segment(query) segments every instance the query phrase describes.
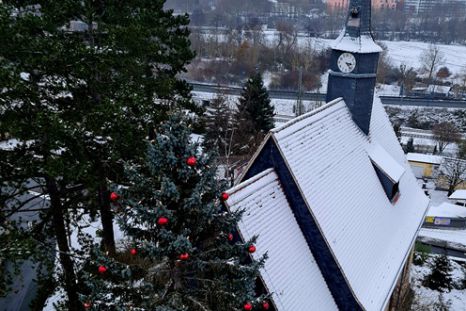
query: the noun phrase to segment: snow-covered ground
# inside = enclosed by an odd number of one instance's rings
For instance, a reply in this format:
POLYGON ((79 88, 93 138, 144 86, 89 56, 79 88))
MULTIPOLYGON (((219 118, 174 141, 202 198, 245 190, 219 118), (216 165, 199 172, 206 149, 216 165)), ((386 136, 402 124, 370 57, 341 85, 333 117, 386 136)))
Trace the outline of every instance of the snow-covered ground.
MULTIPOLYGON (((422 282, 426 276, 431 272, 428 263, 421 266, 411 265, 411 284, 415 294, 415 302, 416 302, 414 310, 433 311, 438 310, 466 311, 466 290, 453 289, 449 292, 442 293, 422 286, 422 282), (439 309, 438 305, 440 301, 440 295, 448 309, 439 309)), ((465 278, 464 269, 461 265, 455 262, 452 262, 453 271, 452 272, 452 278, 454 283, 458 284, 465 278)))
MULTIPOLYGON (((408 68, 412 67, 416 69, 421 66, 420 57, 423 52, 429 49, 430 44, 425 42, 409 41, 379 41, 387 47, 387 54, 392 64, 397 67, 404 63, 408 68)), ((452 74, 466 73, 466 46, 462 45, 437 45, 442 54, 444 55, 445 59, 444 65, 449 68, 452 74)), ((298 38, 298 43, 300 47, 310 46, 319 51, 329 48, 334 41, 333 39, 311 38, 301 34, 298 38)), ((278 36, 275 31, 271 30, 265 31, 266 42, 270 44, 277 40, 278 36)))
POLYGON ((377 95, 382 96, 399 96, 400 94, 400 86, 396 85, 380 84, 378 84, 375 91, 377 95))
MULTIPOLYGON (((408 68, 411 67, 417 69, 421 66, 420 57, 423 52, 429 49, 430 44, 425 42, 409 41, 379 41, 387 47, 387 54, 393 66, 397 67, 404 63, 408 68)), ((438 44, 438 48, 445 57, 445 61, 443 65, 449 68, 453 75, 457 74, 466 73, 466 46, 462 45, 448 45, 438 44)), ((309 37, 306 33, 298 33, 297 40, 299 47, 310 47, 317 51, 320 51, 329 48, 334 41, 333 39, 326 39, 313 37, 309 37)), ((274 46, 279 39, 279 33, 274 29, 268 29, 263 32, 264 42, 270 46, 274 46)), ((226 41, 228 36, 221 34, 218 37, 220 41, 226 41)), ((215 34, 204 34, 205 37, 213 37, 215 34)))

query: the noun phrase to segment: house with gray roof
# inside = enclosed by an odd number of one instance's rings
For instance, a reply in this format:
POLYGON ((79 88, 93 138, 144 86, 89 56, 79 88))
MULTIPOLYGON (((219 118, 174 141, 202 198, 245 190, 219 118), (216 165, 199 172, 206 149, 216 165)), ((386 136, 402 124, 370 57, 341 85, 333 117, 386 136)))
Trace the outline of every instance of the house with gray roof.
POLYGON ((270 131, 250 162, 239 184, 228 191, 230 197, 225 203, 230 210, 245 210, 238 231, 245 240, 258 235, 255 257, 267 253, 269 257, 261 271, 261 279, 268 292, 272 293, 273 307, 277 310, 387 310, 397 308, 403 287, 399 285, 408 278, 408 265, 417 234, 423 222, 429 201, 418 185, 381 103, 374 93, 378 56, 381 50, 373 41, 370 30, 370 0, 351 0, 345 29, 333 47, 326 105, 270 131))

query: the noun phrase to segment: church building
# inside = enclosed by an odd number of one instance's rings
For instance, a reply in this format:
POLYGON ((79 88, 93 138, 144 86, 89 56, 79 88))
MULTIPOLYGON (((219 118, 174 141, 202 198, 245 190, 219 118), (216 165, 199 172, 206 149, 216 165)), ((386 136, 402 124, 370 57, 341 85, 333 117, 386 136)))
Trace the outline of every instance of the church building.
POLYGON ((414 243, 427 209, 428 199, 418 185, 380 101, 374 94, 378 57, 382 50, 374 41, 371 34, 371 0, 350 0, 345 29, 333 44, 327 95, 327 104, 270 131, 250 162, 239 184, 228 191, 230 197, 225 203, 230 210, 245 210, 238 233, 246 240, 258 235, 255 257, 268 253, 268 258, 261 272, 261 279, 267 291, 272 294, 272 305, 275 310, 305 311, 310 310, 395 310, 402 301, 414 243))

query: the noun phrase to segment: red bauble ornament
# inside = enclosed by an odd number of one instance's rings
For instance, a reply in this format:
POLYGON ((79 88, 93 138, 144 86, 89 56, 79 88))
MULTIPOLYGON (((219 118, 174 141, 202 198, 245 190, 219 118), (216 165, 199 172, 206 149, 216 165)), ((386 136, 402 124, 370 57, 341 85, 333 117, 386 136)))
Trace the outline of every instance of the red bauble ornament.
POLYGON ((252 310, 253 307, 251 303, 249 302, 248 302, 244 304, 243 309, 247 311, 252 310))
POLYGON ((267 301, 264 301, 262 304, 263 311, 264 310, 269 310, 270 305, 269 304, 267 301))
POLYGON ((100 274, 104 274, 107 270, 108 269, 104 266, 102 265, 98 267, 98 271, 100 274))
POLYGON ((112 202, 116 202, 120 197, 116 192, 111 192, 110 197, 110 201, 112 202))
POLYGON ((192 156, 191 156, 187 158, 186 162, 188 166, 192 167, 196 165, 197 164, 197 160, 196 157, 192 156))
POLYGON ((84 304, 83 302, 83 307, 86 309, 90 309, 92 305, 90 304, 92 303, 86 302, 84 304))
POLYGON ((130 254, 134 256, 135 255, 137 254, 137 249, 135 248, 131 248, 130 250, 130 254))
POLYGON ((233 241, 234 237, 232 233, 229 233, 228 235, 228 239, 229 241, 233 241))
POLYGON ((256 247, 254 245, 250 245, 248 248, 248 252, 250 253, 254 253, 256 251, 256 247))
POLYGON ((167 217, 165 217, 161 216, 163 217, 158 218, 157 223, 158 225, 163 226, 167 224, 168 224, 169 221, 167 217))
POLYGON ((224 191, 221 195, 221 200, 224 201, 228 200, 229 196, 229 194, 225 192, 224 191))
POLYGON ((189 255, 188 253, 184 253, 179 255, 179 259, 185 261, 189 259, 189 255))

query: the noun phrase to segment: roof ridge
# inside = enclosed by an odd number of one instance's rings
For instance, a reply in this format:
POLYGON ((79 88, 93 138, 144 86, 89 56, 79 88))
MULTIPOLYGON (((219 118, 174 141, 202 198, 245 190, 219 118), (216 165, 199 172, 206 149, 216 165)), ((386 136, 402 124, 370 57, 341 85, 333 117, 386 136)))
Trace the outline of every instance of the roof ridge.
POLYGON ((244 181, 233 187, 226 191, 229 195, 233 194, 252 184, 268 175, 275 172, 274 168, 269 168, 254 176, 244 181))
POLYGON ((344 102, 343 98, 339 97, 339 98, 333 100, 327 103, 320 107, 300 116, 293 119, 280 126, 270 130, 271 133, 277 133, 301 121, 317 114, 341 102, 344 102))

